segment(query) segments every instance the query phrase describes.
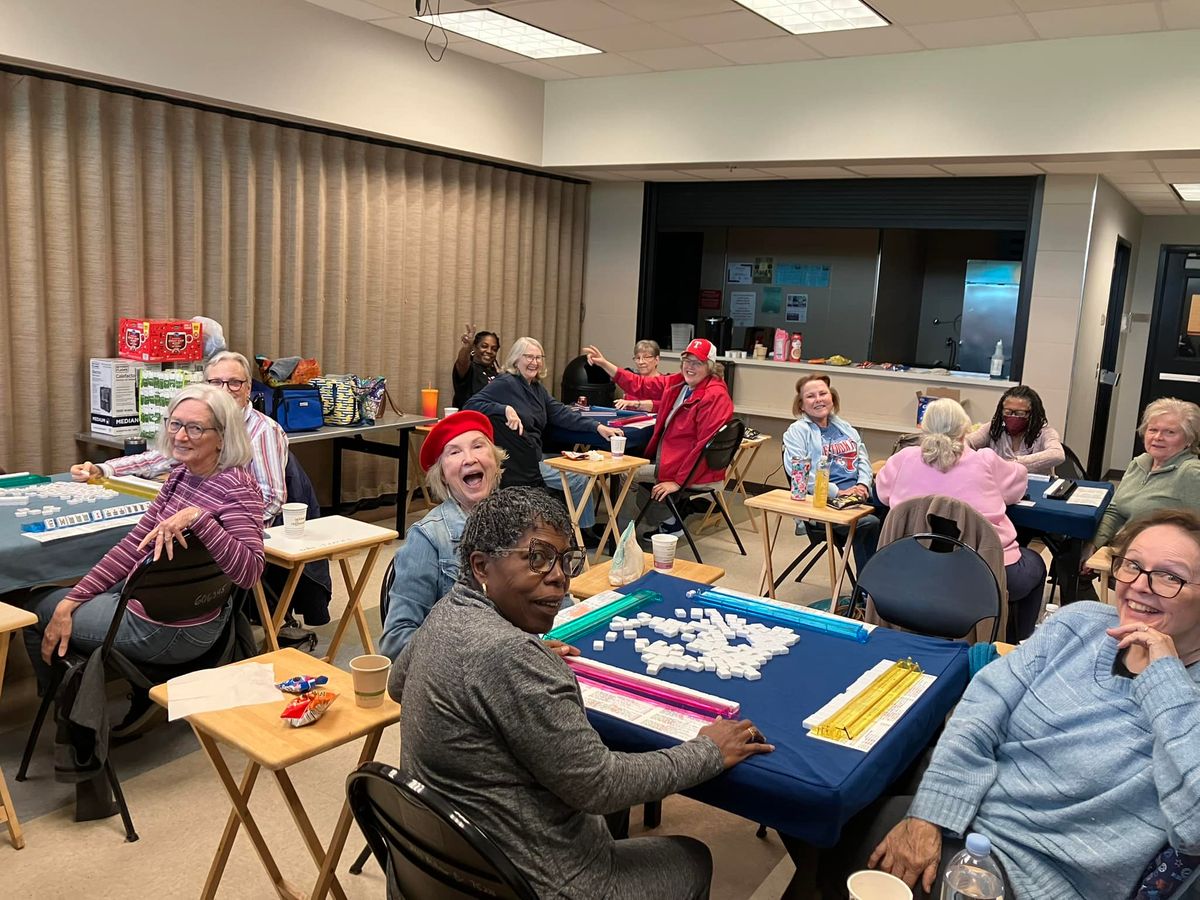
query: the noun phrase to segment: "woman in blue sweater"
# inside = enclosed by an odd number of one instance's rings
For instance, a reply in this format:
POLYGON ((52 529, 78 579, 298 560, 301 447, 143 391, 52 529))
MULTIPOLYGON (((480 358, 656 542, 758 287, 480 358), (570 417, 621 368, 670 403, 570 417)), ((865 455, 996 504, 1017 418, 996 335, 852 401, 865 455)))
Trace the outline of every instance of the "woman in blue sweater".
POLYGON ((936 748, 915 796, 890 798, 872 830, 882 841, 867 834, 860 851, 871 850, 868 862, 928 891, 933 889, 940 869, 968 831, 987 835, 1011 887, 1006 898, 1131 898, 1146 866, 1168 845, 1185 854, 1200 853, 1200 638, 1200 516, 1189 510, 1162 510, 1131 523, 1117 538, 1113 563, 1117 609, 1092 602, 1073 603, 1045 623, 1015 651, 986 666, 971 682, 936 748))

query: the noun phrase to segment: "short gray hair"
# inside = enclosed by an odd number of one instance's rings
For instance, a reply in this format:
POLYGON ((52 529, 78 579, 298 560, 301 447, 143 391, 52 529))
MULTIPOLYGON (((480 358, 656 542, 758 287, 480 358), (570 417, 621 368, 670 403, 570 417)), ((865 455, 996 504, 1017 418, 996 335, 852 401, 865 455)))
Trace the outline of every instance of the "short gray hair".
POLYGON ((554 529, 574 545, 572 528, 565 506, 542 488, 519 486, 494 491, 476 505, 468 517, 459 547, 460 569, 460 581, 471 580, 471 555, 476 551, 489 554, 499 549, 512 547, 529 530, 539 525, 554 529))
POLYGON ((521 376, 517 363, 523 355, 531 350, 535 350, 542 355, 543 359, 539 366, 539 370, 535 380, 539 381, 544 378, 547 372, 544 348, 539 341, 531 337, 525 336, 516 339, 511 347, 504 365, 504 371, 521 376))
POLYGON ((971 425, 970 417, 956 400, 943 398, 934 401, 926 408, 922 420, 922 435, 920 442, 923 461, 939 471, 947 472, 957 463, 963 452, 963 439, 971 425))
POLYGON ((660 345, 656 341, 648 339, 636 341, 634 348, 634 355, 641 353, 649 354, 655 357, 660 357, 661 353, 660 345))
POLYGON ((180 390, 171 400, 163 417, 154 446, 164 457, 171 458, 171 440, 167 426, 177 407, 186 400, 196 400, 207 404, 215 427, 222 437, 222 446, 217 465, 218 471, 246 465, 251 461, 253 455, 242 411, 226 390, 204 384, 194 384, 180 390))
POLYGON ((241 365, 245 373, 247 382, 252 382, 254 378, 254 372, 249 361, 244 355, 234 351, 227 350, 223 350, 213 355, 205 364, 204 369, 204 374, 206 379, 211 368, 220 362, 229 361, 234 361, 241 365))
MULTIPOLYGON (((447 484, 441 464, 441 457, 439 456, 428 469, 425 476, 425 486, 436 500, 443 501, 452 496, 452 492, 447 484)), ((507 452, 489 441, 496 467, 496 473, 490 489, 494 490, 499 483, 503 472, 503 464, 508 458, 507 452)), ((459 498, 454 497, 455 501, 459 503, 459 498)))
POLYGON ((1188 440, 1188 447, 1194 452, 1200 451, 1200 408, 1195 403, 1171 397, 1157 399, 1148 404, 1143 413, 1137 432, 1142 438, 1152 420, 1164 415, 1173 415, 1177 417, 1188 440))

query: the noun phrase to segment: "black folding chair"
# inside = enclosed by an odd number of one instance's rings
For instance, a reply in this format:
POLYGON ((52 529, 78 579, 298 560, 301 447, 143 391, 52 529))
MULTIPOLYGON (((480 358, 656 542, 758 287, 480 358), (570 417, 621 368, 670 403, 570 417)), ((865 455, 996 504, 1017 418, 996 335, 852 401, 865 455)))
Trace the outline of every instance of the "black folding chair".
MULTIPOLYGON (((186 531, 184 537, 190 537, 187 548, 177 545, 170 560, 165 554, 157 562, 148 556, 127 578, 100 652, 106 671, 126 679, 135 690, 149 691, 151 687, 188 672, 223 665, 246 657, 238 642, 239 620, 245 622, 237 603, 224 630, 212 647, 201 656, 182 664, 162 665, 131 660, 112 646, 130 599, 135 596, 150 618, 168 624, 205 615, 229 603, 236 587, 223 572, 199 538, 186 531)), ((42 699, 23 753, 16 780, 24 782, 39 734, 70 665, 83 664, 93 651, 85 652, 70 648, 66 657, 54 657, 50 683, 42 699)), ((128 841, 138 840, 118 779, 109 756, 104 762, 104 771, 119 808, 128 841)), ((244 634, 249 635, 249 623, 244 624, 244 634)))
MULTIPOLYGON (((1062 535, 1042 533, 1037 535, 1050 552, 1052 559, 1047 579, 1049 587, 1048 599, 1052 600, 1056 589, 1059 585, 1060 570, 1065 570, 1064 578, 1079 578, 1074 566, 1069 564, 1073 559, 1067 552, 1072 540, 1062 535)), ((1088 476, 1083 464, 1075 452, 1067 445, 1063 444, 1066 460, 1055 468, 1055 476, 1075 481, 1087 480, 1088 476)), ((1102 574, 1102 579, 1109 576, 1102 574)))
POLYGON ((931 533, 922 533, 902 538, 880 548, 860 573, 851 606, 870 595, 880 619, 914 632, 953 639, 964 638, 982 619, 993 618, 991 641, 995 643, 998 633, 1001 605, 1000 588, 995 576, 980 554, 957 538, 931 533))
MULTIPOLYGON (((799 523, 803 528, 803 533, 808 537, 809 543, 775 580, 774 586, 777 590, 796 567, 807 560, 807 563, 795 579, 797 583, 801 582, 829 551, 824 527, 808 521, 799 523)), ((835 531, 834 542, 837 549, 841 552, 846 552, 846 538, 835 531)), ((852 589, 857 586, 857 577, 852 567, 848 564, 845 569, 852 589)))
POLYGON ((424 784, 389 765, 373 761, 364 763, 346 779, 349 806, 373 853, 388 877, 388 897, 400 896, 414 900, 459 900, 463 898, 500 898, 504 900, 538 900, 534 889, 493 840, 443 797, 424 784))
MULTIPOLYGON (((741 445, 746 429, 745 423, 735 417, 721 427, 706 444, 680 490, 666 496, 663 500, 679 523, 697 562, 703 562, 694 539, 687 526, 685 518, 677 504, 681 501, 702 498, 712 500, 721 514, 742 555, 747 554, 728 512, 722 492, 725 482, 712 487, 691 487, 702 460, 712 472, 728 469, 741 445)), ((641 522, 654 499, 648 498, 639 511, 635 520, 635 526, 641 522)))

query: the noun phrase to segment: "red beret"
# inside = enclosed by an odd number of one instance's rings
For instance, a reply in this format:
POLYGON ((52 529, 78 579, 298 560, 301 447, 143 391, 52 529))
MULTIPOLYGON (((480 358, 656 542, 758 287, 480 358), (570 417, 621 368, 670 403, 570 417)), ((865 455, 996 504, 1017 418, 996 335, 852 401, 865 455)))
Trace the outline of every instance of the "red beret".
POLYGON ((493 427, 488 417, 477 411, 469 410, 454 413, 438 422, 428 434, 422 447, 419 458, 421 469, 426 472, 440 456, 448 442, 467 432, 480 431, 491 441, 494 437, 493 427))

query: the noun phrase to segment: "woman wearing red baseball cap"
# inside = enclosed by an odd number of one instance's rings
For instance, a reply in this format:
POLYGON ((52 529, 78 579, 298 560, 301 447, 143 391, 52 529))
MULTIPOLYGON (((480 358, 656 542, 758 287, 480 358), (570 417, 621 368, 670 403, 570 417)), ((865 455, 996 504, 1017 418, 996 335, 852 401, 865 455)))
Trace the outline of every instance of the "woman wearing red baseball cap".
POLYGON ((386 607, 380 611, 384 626, 379 652, 395 659, 438 599, 447 593, 459 576, 458 546, 469 512, 498 486, 506 453, 493 443, 493 428, 487 416, 475 411, 462 411, 443 418, 427 435, 419 459, 430 493, 443 501, 409 529, 405 540, 394 556, 395 579, 389 592, 386 607))

